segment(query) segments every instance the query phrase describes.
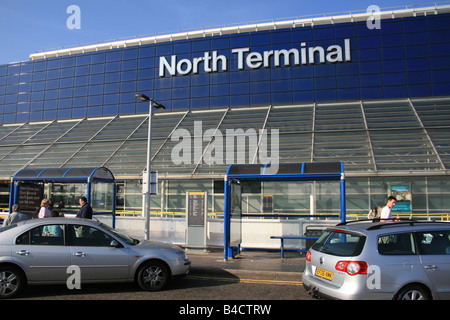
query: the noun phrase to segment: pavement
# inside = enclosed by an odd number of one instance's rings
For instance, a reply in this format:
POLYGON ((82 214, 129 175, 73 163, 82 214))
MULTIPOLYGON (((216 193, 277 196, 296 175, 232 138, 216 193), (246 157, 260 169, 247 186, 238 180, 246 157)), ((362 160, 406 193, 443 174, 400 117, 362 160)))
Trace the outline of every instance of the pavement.
MULTIPOLYGON (((205 275, 232 276, 241 278, 248 277, 263 279, 294 281, 299 281, 305 268, 305 264, 306 254, 302 253, 286 251, 284 253, 284 258, 281 258, 281 253, 279 250, 271 251, 259 251, 247 250, 243 251, 234 258, 230 258, 225 262, 223 247, 210 247, 205 250, 196 250, 188 248, 186 251, 191 261, 191 275, 205 275)), ((142 234, 132 234, 128 231, 127 233, 134 238, 142 239, 142 234)))
POLYGON ((299 281, 305 267, 305 254, 293 252, 285 252, 285 258, 281 258, 280 251, 269 252, 271 251, 244 251, 239 254, 235 258, 231 258, 226 261, 224 259, 223 249, 221 250, 210 250, 206 252, 188 250, 187 253, 192 262, 190 274, 201 275, 235 276, 241 278, 248 277, 275 280, 292 280, 299 281))

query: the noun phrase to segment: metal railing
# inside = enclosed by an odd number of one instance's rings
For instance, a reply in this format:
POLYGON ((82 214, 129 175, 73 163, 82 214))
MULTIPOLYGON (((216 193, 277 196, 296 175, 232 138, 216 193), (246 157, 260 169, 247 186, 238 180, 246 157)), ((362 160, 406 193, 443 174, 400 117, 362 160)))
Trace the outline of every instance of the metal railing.
MULTIPOLYGON (((293 218, 315 218, 315 220, 329 220, 327 219, 338 217, 340 214, 332 213, 321 213, 314 215, 294 213, 261 213, 251 212, 249 213, 242 213, 242 216, 246 218, 259 218, 263 219, 268 218, 276 218, 280 219, 293 218)), ((402 218, 407 218, 421 220, 430 220, 450 221, 450 213, 446 212, 442 213, 394 213, 393 215, 402 218)), ((153 210, 149 213, 154 217, 165 218, 185 218, 186 212, 182 211, 163 211, 153 210)), ((143 217, 141 210, 120 210, 116 211, 116 215, 127 217, 143 217)), ((350 220, 360 220, 367 219, 367 213, 347 213, 346 216, 350 220)), ((223 219, 224 212, 208 212, 208 218, 213 219, 223 219)))

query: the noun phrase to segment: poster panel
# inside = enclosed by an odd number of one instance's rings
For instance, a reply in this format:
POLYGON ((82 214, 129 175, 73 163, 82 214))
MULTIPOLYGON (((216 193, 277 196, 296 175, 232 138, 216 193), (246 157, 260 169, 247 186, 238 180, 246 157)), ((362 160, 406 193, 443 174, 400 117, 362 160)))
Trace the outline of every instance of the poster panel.
POLYGON ((388 196, 393 196, 397 198, 396 205, 392 208, 392 212, 401 213, 412 213, 412 199, 411 184, 389 184, 388 196))
POLYGON ((32 214, 36 212, 40 207, 41 201, 43 198, 44 189, 44 185, 40 183, 20 183, 18 190, 17 199, 16 203, 20 205, 20 211, 24 213, 32 214))

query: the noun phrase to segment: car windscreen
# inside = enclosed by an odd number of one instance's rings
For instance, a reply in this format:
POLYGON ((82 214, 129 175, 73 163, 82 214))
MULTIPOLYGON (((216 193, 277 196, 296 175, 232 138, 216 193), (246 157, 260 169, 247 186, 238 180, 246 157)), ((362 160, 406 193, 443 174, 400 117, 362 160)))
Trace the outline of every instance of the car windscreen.
POLYGON ((130 245, 135 245, 140 242, 139 241, 130 237, 127 235, 118 231, 119 230, 114 229, 109 226, 102 223, 102 227, 107 230, 114 234, 114 235, 118 237, 123 241, 130 245))
POLYGON ((342 231, 343 230, 327 230, 322 235, 312 247, 314 250, 328 254, 339 256, 358 256, 361 252, 363 248, 366 238, 365 236, 360 234, 342 231))

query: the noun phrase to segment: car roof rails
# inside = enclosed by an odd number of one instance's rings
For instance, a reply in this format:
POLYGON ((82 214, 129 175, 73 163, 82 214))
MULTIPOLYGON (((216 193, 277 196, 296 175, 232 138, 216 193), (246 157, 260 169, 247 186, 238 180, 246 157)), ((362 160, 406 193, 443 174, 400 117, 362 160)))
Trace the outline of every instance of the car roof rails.
POLYGON ((372 230, 379 229, 386 226, 395 226, 401 224, 408 224, 412 226, 415 222, 419 222, 420 221, 408 218, 391 218, 385 219, 375 218, 373 222, 374 223, 378 223, 367 228, 367 230, 372 230))
POLYGON ((342 226, 355 223, 374 223, 374 225, 368 227, 367 230, 373 230, 381 228, 387 226, 395 226, 401 224, 410 224, 411 226, 415 224, 436 223, 449 224, 448 222, 440 221, 427 221, 408 218, 391 218, 385 219, 375 218, 373 219, 367 219, 353 220, 339 223, 335 226, 342 226))
POLYGON ((439 221, 429 221, 419 220, 407 218, 408 219, 402 218, 399 219, 397 218, 381 219, 377 218, 375 222, 380 222, 380 223, 369 227, 367 230, 372 230, 379 229, 384 227, 401 225, 408 224, 411 226, 421 224, 428 224, 432 223, 441 224, 448 224, 447 222, 439 221))
POLYGON ((353 220, 342 222, 336 225, 337 226, 341 226, 350 224, 355 223, 361 223, 365 222, 374 223, 380 222, 388 220, 390 221, 392 220, 397 221, 401 220, 402 221, 408 221, 408 222, 412 221, 416 221, 418 220, 414 220, 407 218, 408 219, 403 218, 397 219, 399 218, 393 218, 385 219, 376 218, 372 219, 363 219, 353 220))

